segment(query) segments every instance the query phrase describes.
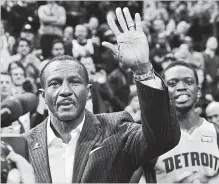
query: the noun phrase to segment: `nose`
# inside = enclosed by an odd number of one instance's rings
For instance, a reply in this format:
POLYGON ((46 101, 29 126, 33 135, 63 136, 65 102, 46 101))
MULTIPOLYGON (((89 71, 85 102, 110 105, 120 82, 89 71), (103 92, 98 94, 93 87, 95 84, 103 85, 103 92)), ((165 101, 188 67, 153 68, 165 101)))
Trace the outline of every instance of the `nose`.
POLYGON ((21 77, 21 75, 19 73, 17 76, 17 79, 20 79, 21 77))
POLYGON ((176 88, 178 92, 179 91, 186 91, 187 89, 186 85, 183 81, 179 81, 176 88))
POLYGON ((61 87, 61 89, 59 93, 60 96, 65 97, 69 96, 73 94, 73 90, 72 89, 67 81, 63 81, 63 83, 61 87))

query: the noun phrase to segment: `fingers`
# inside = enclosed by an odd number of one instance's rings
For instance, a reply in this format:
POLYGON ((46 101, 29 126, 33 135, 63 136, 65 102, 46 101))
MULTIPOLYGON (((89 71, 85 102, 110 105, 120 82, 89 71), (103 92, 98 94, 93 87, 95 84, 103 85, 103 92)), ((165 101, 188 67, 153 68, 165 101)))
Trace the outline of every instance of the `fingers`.
POLYGON ((118 53, 117 52, 117 51, 116 47, 112 44, 108 42, 102 42, 102 46, 106 47, 108 49, 114 54, 118 53))
POLYGON ((6 158, 11 160, 16 164, 17 168, 19 171, 21 178, 21 179, 24 184, 30 184, 35 183, 35 181, 34 172, 32 167, 25 158, 24 159, 21 155, 14 153, 12 150, 6 158))
POLYGON ((143 31, 142 27, 141 18, 139 13, 136 13, 135 16, 136 30, 139 31, 143 31))
POLYGON ((123 10, 126 20, 129 30, 135 30, 135 25, 131 16, 128 8, 126 6, 123 10))
POLYGON ((110 28, 116 37, 120 34, 120 32, 114 20, 111 15, 108 15, 107 18, 108 24, 110 28))
POLYGON ((124 32, 127 31, 128 31, 128 30, 125 19, 124 18, 121 8, 117 8, 116 11, 117 18, 120 25, 124 32))
POLYGON ((11 151, 7 158, 8 159, 13 160, 11 161, 15 162, 16 165, 19 170, 21 170, 26 169, 23 167, 30 164, 26 161, 26 159, 21 156, 22 155, 17 154, 12 151, 11 151))
MULTIPOLYGON (((141 18, 139 13, 136 13, 135 16, 135 24, 132 18, 128 8, 126 6, 123 10, 124 14, 124 16, 123 15, 121 8, 117 8, 116 11, 116 13, 117 19, 123 31, 125 32, 129 30, 133 31, 134 29, 135 31, 135 25, 137 31, 143 31, 142 28, 141 18)), ((110 15, 108 15, 107 18, 108 24, 110 28, 113 32, 116 37, 120 35, 121 33, 118 28, 112 16, 110 15)))

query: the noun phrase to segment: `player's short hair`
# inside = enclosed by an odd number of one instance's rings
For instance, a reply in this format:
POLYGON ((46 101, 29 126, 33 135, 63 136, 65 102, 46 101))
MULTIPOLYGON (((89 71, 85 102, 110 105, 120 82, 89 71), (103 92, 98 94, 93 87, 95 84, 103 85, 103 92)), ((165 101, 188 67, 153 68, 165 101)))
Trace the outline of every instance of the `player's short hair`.
POLYGON ((194 67, 190 64, 183 61, 176 61, 174 62, 173 62, 167 66, 168 67, 164 69, 161 75, 163 78, 164 79, 165 79, 165 75, 166 71, 170 69, 171 68, 179 66, 183 66, 192 70, 193 71, 196 83, 197 84, 199 83, 198 76, 196 71, 194 67))
POLYGON ((89 83, 89 78, 88 73, 84 65, 79 61, 73 57, 68 55, 60 55, 62 56, 58 56, 53 58, 46 63, 43 67, 40 72, 40 83, 43 88, 45 87, 44 79, 46 71, 46 69, 48 66, 49 65, 54 62, 60 62, 68 60, 70 60, 77 63, 82 67, 85 77, 86 82, 89 83))

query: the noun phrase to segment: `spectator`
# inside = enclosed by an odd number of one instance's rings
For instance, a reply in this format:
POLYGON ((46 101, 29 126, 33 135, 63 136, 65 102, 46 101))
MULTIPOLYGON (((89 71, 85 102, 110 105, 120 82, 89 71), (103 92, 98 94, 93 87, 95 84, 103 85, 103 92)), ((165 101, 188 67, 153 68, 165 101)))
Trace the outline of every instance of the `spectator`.
POLYGON ((92 42, 91 39, 88 39, 88 30, 86 26, 84 25, 77 25, 75 28, 75 38, 77 38, 72 41, 72 54, 75 58, 80 60, 81 57, 85 57, 87 56, 94 55, 94 47, 92 42))
POLYGON ((184 39, 184 43, 188 46, 189 54, 190 54, 190 58, 189 62, 194 65, 195 65, 200 68, 204 69, 205 67, 203 55, 201 53, 194 50, 194 46, 192 38, 188 36, 187 35, 184 39))
POLYGON ((175 16, 176 22, 185 21, 189 21, 189 16, 187 4, 186 2, 180 2, 179 4, 178 2, 174 10, 175 11, 174 16, 175 16))
POLYGON ((178 60, 181 60, 187 62, 191 62, 191 54, 189 50, 189 46, 186 44, 181 44, 179 48, 176 49, 174 53, 174 57, 178 60))
POLYGON ((64 55, 65 53, 65 46, 63 41, 58 39, 56 40, 54 40, 52 44, 51 51, 50 59, 51 58, 61 55, 64 55))
POLYGON ((98 79, 96 76, 96 68, 94 64, 93 59, 90 57, 82 57, 80 61, 86 68, 88 72, 89 78, 89 83, 91 83, 91 84, 97 81, 98 79))
POLYGON ((164 59, 165 55, 171 51, 171 49, 167 40, 164 32, 157 34, 157 43, 156 43, 154 48, 151 49, 150 56, 150 60, 152 63, 155 71, 159 73, 162 71, 162 67, 161 66, 164 59))
MULTIPOLYGON (((25 70, 21 63, 17 62, 13 63, 12 62, 9 66, 9 73, 11 77, 12 81, 11 86, 10 83, 10 78, 6 77, 3 73, 3 75, 1 75, 1 83, 6 84, 8 84, 8 86, 4 85, 3 89, 1 90, 3 93, 3 99, 5 96, 5 99, 11 97, 9 96, 14 96, 18 94, 25 93, 25 91, 22 86, 25 80, 25 70), (8 91, 8 92, 5 91, 9 90, 8 91), (2 78, 3 76, 3 80, 2 78), (7 97, 6 95, 7 93, 7 97)), ((22 133, 30 129, 30 114, 29 112, 24 115, 20 116, 18 120, 12 123, 12 125, 4 128, 2 130, 3 133, 22 133)))
POLYGON ((103 113, 112 112, 111 102, 113 103, 112 97, 113 99, 112 91, 110 88, 108 82, 107 84, 107 79, 106 72, 102 70, 97 72, 92 58, 90 57, 82 57, 80 61, 84 65, 88 72, 89 79, 89 83, 93 85, 90 88, 91 95, 89 99, 87 101, 86 107, 87 109, 95 114, 103 113))
POLYGON ((1 66, 0 71, 3 72, 7 71, 8 65, 9 65, 12 52, 14 45, 16 41, 14 37, 12 36, 7 32, 6 33, 5 26, 5 22, 0 22, 0 38, 1 42, 0 45, 1 55, 0 53, 1 66))
POLYGON ((43 61, 42 62, 40 66, 40 69, 43 68, 43 65, 44 67, 47 62, 48 64, 48 61, 54 57, 61 55, 64 55, 66 51, 64 42, 60 39, 57 39, 53 41, 51 46, 50 57, 47 59, 43 61))
POLYGON ((38 41, 38 36, 35 36, 34 30, 33 29, 31 25, 32 24, 25 24, 22 30, 21 29, 20 38, 22 38, 27 39, 31 44, 31 48, 36 49, 40 48, 38 41))
POLYGON ((23 84, 23 87, 26 92, 28 92, 32 93, 37 94, 38 90, 39 83, 38 79, 39 75, 39 70, 37 70, 35 66, 31 63, 30 62, 27 66, 25 71, 26 75, 26 80, 23 84))
MULTIPOLYGON (((105 40, 104 38, 108 36, 112 37, 116 41, 115 37, 109 27, 105 19, 105 22, 100 25, 98 32, 99 36, 101 40, 101 41, 105 41, 105 40)), ((118 21, 117 23, 115 12, 113 10, 109 10, 108 12, 107 10, 106 17, 110 15, 118 25, 118 21)), ((103 3, 105 3, 104 1, 103 3)))
MULTIPOLYGON (((6 72, 2 72, 1 75, 0 79, 1 83, 1 102, 5 101, 5 100, 10 98, 12 96, 11 92, 12 92, 11 90, 13 86, 12 81, 10 74, 6 72)), ((12 125, 7 127, 1 128, 1 133, 20 133, 20 125, 16 122, 17 123, 12 123, 12 125)))
POLYGON ((203 57, 202 53, 193 51, 191 54, 192 54, 192 58, 191 59, 192 61, 191 62, 195 65, 203 70, 204 70, 205 65, 204 61, 204 57, 203 57))
POLYGON ((206 47, 206 48, 203 54, 205 63, 205 69, 206 73, 209 75, 209 79, 212 83, 217 76, 219 76, 219 56, 216 55, 216 50, 218 47, 218 42, 216 38, 215 37, 211 37, 207 40, 206 47))
POLYGON ((173 53, 168 53, 164 58, 162 63, 161 66, 163 70, 167 67, 168 67, 168 65, 177 60, 175 59, 177 58, 175 58, 173 53))
POLYGON ((23 86, 22 86, 25 81, 26 76, 25 72, 25 68, 23 66, 20 62, 13 62, 15 63, 11 63, 8 68, 8 71, 11 76, 13 84, 13 86, 11 90, 12 90, 12 94, 13 96, 17 94, 20 94, 25 92, 23 88, 23 86))
POLYGON ((74 31, 73 27, 69 26, 67 26, 64 30, 64 35, 63 40, 65 44, 66 48, 66 53, 67 55, 71 55, 72 57, 72 41, 74 38, 74 31))
POLYGON ((32 28, 30 24, 25 24, 22 30, 21 31, 20 36, 21 38, 25 38, 32 43, 34 39, 34 33, 32 28))
POLYGON ((197 17, 193 17, 191 23, 191 25, 188 31, 187 35, 191 37, 194 43, 194 47, 195 49, 200 51, 201 49, 202 51, 202 45, 201 43, 203 39, 202 28, 201 29, 200 19, 197 17), (196 31, 199 30, 201 31, 196 31))
POLYGON ((216 102, 214 101, 212 102, 207 106, 206 111, 206 117, 209 122, 214 123, 218 125, 219 125, 219 102, 216 102))
POLYGON ((108 81, 112 90, 114 95, 119 99, 120 103, 120 105, 114 105, 113 107, 113 111, 116 112, 124 110, 125 108, 128 104, 128 99, 130 92, 130 86, 129 75, 130 73, 128 69, 126 69, 119 63, 115 69, 110 73, 108 75, 108 81), (127 95, 124 95, 125 94, 127 95))
POLYGON ((186 22, 184 21, 182 21, 178 23, 176 29, 173 33, 174 34, 170 34, 168 35, 169 39, 168 39, 170 43, 171 48, 173 49, 179 47, 184 41, 187 35, 188 30, 190 25, 186 22))
POLYGON ((43 5, 39 7, 38 13, 40 21, 40 29, 39 31, 41 36, 40 43, 41 48, 43 52, 42 54, 45 59, 46 59, 49 57, 51 48, 52 41, 58 38, 61 39, 63 36, 63 30, 64 26, 66 23, 66 13, 65 9, 61 6, 56 3, 58 2, 48 0, 46 5, 43 5))
POLYGON ((99 27, 99 21, 97 17, 92 16, 89 20, 88 23, 88 27, 90 31, 91 35, 96 35, 98 27, 99 27))
MULTIPOLYGON (((37 5, 35 1, 30 1, 18 0, 18 1, 11 2, 13 1, 7 2, 12 4, 9 10, 9 14, 8 19, 10 26, 10 31, 13 36, 18 37, 26 21, 30 20, 35 24, 37 24, 37 5)), ((36 28, 37 30, 37 25, 36 28)))
POLYGON ((82 6, 83 2, 81 1, 60 1, 60 5, 64 7, 66 11, 66 25, 69 26, 74 27, 78 25, 78 24, 85 23, 86 11, 86 9, 82 6))
POLYGON ((31 52, 31 45, 30 41, 29 41, 25 38, 21 38, 19 39, 18 39, 16 44, 15 45, 15 55, 11 56, 10 61, 11 62, 19 61, 25 67, 30 63, 31 63, 39 70, 40 63, 41 63, 39 59, 31 52))
MULTIPOLYGON (((104 48, 105 47, 100 47, 100 65, 102 65, 107 73, 107 74, 111 73, 114 69, 116 69, 118 65, 118 61, 116 61, 114 57, 112 55, 109 50, 104 48)), ((111 43, 117 46, 117 43, 115 35, 113 33, 109 27, 108 24, 104 23, 99 27, 99 29, 98 31, 101 41, 106 41, 111 43)), ((115 17, 115 12, 111 10, 110 9, 107 13, 107 16, 111 16, 117 24, 116 15, 115 17)))
POLYGON ((97 35, 98 33, 99 21, 97 17, 91 17, 89 20, 88 24, 87 25, 89 30, 90 36, 91 39, 93 44, 97 46, 100 46, 100 39, 98 35, 97 35))
POLYGON ((198 115, 202 117, 205 117, 205 112, 206 106, 207 106, 209 102, 213 100, 212 94, 212 90, 210 85, 207 80, 207 76, 203 68, 201 68, 196 65, 192 64, 192 65, 195 70, 197 74, 198 79, 198 83, 199 89, 198 98, 197 102, 195 106, 195 110, 198 115))
POLYGON ((72 41, 73 39, 74 31, 73 27, 69 26, 68 26, 64 29, 64 33, 63 40, 66 41, 72 41))
POLYGON ((2 102, 7 98, 11 96, 12 80, 10 74, 6 72, 2 72, 1 75, 1 79, 0 77, 1 83, 1 102, 2 102))
POLYGON ((161 19, 155 19, 154 21, 153 19, 152 26, 152 46, 153 48, 156 44, 157 43, 159 34, 161 33, 161 34, 165 33, 165 24, 163 20, 161 19))

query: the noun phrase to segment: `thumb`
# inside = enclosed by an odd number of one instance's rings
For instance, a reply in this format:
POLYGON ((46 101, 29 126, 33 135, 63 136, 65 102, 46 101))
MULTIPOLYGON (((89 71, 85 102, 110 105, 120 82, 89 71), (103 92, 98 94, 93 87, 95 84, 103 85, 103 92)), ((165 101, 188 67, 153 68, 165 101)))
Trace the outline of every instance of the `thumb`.
POLYGON ((12 169, 8 174, 7 183, 10 184, 18 184, 22 181, 21 180, 20 174, 18 169, 12 169))
POLYGON ((114 54, 118 53, 117 52, 117 48, 112 44, 108 42, 104 42, 106 41, 102 42, 102 46, 103 46, 108 49, 114 54))

